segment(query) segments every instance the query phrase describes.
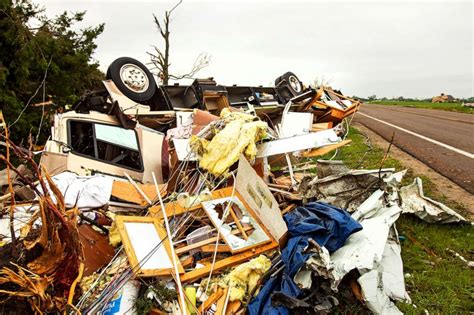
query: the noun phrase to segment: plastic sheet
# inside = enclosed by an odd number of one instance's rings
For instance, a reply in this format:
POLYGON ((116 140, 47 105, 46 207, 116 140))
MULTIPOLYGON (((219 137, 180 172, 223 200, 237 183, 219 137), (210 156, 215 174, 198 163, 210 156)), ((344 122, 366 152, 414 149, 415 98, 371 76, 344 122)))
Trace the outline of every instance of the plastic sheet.
POLYGON ((285 215, 285 220, 288 226, 289 238, 287 245, 282 252, 281 258, 285 265, 284 269, 281 275, 271 278, 266 282, 260 292, 252 301, 248 307, 249 314, 258 314, 269 315, 280 314, 285 315, 289 314, 289 310, 282 306, 274 307, 271 301, 271 294, 274 292, 281 292, 290 297, 298 297, 300 290, 293 280, 294 276, 312 254, 311 252, 305 253, 304 251, 309 244, 308 239, 313 239, 321 246, 325 246, 331 253, 343 246, 347 238, 353 233, 362 229, 362 226, 356 221, 352 219, 346 211, 321 202, 312 202, 303 207, 298 207, 292 212, 285 215))

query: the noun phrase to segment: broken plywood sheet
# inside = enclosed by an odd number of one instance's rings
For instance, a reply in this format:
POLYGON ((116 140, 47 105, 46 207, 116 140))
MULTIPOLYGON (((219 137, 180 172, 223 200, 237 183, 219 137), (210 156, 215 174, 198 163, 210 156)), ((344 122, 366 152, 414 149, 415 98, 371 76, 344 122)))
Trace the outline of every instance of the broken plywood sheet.
MULTIPOLYGON (((142 205, 146 205, 147 203, 143 197, 137 190, 130 182, 118 181, 113 181, 111 196, 123 201, 129 202, 142 205)), ((154 200, 157 196, 156 190, 154 185, 150 184, 137 184, 143 192, 150 200, 154 200)), ((167 193, 165 184, 159 186, 163 198, 167 193)))
POLYGON ((80 241, 82 245, 84 254, 84 277, 88 276, 92 274, 100 268, 109 263, 114 256, 115 252, 114 247, 109 244, 107 236, 101 234, 93 229, 90 225, 86 224, 81 224, 78 228, 80 241))
POLYGON ((352 142, 352 140, 348 139, 350 140, 344 140, 336 144, 328 145, 320 148, 314 149, 308 152, 303 153, 302 156, 307 158, 321 156, 339 148, 348 144, 352 142))
POLYGON ((241 154, 239 161, 235 185, 236 189, 239 193, 246 201, 261 221, 267 228, 275 240, 279 240, 287 233, 287 227, 283 219, 277 202, 265 182, 257 174, 245 157, 241 154))
POLYGON ((312 124, 312 128, 311 131, 314 132, 320 131, 322 130, 326 130, 332 128, 333 126, 332 122, 327 122, 323 123, 318 123, 312 124))

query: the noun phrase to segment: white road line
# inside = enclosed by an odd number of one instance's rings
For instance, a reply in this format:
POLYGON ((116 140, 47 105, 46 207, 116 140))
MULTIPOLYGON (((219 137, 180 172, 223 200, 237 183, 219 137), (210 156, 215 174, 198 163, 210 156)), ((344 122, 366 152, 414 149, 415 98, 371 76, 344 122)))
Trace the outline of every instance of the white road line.
POLYGON ((384 121, 363 113, 362 114, 360 111, 356 114, 361 115, 367 117, 374 120, 392 127, 407 133, 425 140, 438 145, 455 152, 463 155, 469 158, 474 159, 474 154, 468 152, 454 147, 444 143, 438 141, 419 134, 414 132, 384 121))

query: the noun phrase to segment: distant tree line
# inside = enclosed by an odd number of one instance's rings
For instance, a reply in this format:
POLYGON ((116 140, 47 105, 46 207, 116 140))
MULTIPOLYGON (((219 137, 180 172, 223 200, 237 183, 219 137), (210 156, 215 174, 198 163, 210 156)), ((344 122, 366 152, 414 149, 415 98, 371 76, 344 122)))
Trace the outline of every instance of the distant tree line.
MULTIPOLYGON (((376 95, 372 95, 367 97, 362 97, 354 95, 352 98, 360 100, 365 102, 370 101, 395 101, 416 102, 431 102, 433 98, 412 98, 402 97, 404 96, 390 98, 384 97, 377 97, 376 95)), ((463 98, 457 99, 461 102, 464 102, 469 103, 474 102, 474 97, 471 97, 467 98, 463 98)))

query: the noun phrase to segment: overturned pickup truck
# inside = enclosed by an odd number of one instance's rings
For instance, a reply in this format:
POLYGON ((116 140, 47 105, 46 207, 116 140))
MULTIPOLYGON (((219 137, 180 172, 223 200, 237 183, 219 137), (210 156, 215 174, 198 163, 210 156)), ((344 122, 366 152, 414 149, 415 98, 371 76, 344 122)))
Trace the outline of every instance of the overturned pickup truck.
MULTIPOLYGON (((157 180, 161 183, 167 179, 173 157, 169 153, 168 146, 174 145, 164 136, 170 129, 183 126, 185 120, 193 117, 195 112, 201 110, 218 116, 223 108, 252 113, 271 124, 280 122, 284 111, 288 116, 293 112, 304 112, 309 122, 303 129, 310 131, 313 123, 327 123, 336 125, 345 117, 355 112, 361 103, 344 96, 339 92, 326 87, 306 88, 293 72, 288 72, 276 79, 274 87, 232 86, 219 85, 212 79, 197 79, 190 85, 157 85, 150 71, 140 62, 127 56, 115 60, 109 67, 107 73, 107 80, 103 81, 104 89, 85 92, 73 106, 71 111, 55 116, 51 139, 47 142, 41 163, 53 174, 68 170, 81 174, 103 173, 118 176, 129 175, 133 178, 142 182, 151 182, 151 172, 157 174, 157 180)), ((301 123, 299 115, 296 125, 301 123)))

